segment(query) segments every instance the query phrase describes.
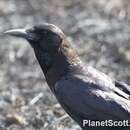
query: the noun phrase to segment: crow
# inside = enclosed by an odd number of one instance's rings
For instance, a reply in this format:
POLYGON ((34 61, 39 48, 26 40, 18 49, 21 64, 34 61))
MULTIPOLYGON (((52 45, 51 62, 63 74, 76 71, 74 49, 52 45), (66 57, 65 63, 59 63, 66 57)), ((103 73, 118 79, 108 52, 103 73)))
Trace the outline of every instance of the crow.
POLYGON ((23 38, 27 40, 33 49, 36 57, 40 65, 46 79, 48 85, 55 96, 63 108, 79 125, 83 130, 115 130, 119 129, 123 130, 130 129, 130 127, 114 127, 112 123, 111 126, 103 126, 97 127, 85 125, 83 124, 84 120, 99 121, 122 121, 126 120, 130 123, 130 86, 124 83, 111 78, 105 74, 90 66, 82 62, 78 55, 76 51, 69 42, 66 36, 60 28, 52 24, 46 23, 36 25, 31 28, 27 29, 13 29, 3 32, 6 34, 14 36, 23 38))

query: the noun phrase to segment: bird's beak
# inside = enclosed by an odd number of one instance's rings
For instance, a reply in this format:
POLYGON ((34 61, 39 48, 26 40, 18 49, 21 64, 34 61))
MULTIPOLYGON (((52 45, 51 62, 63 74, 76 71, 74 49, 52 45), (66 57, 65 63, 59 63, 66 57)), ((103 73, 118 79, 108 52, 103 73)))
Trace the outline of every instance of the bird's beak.
POLYGON ((25 29, 11 29, 13 30, 8 30, 3 33, 5 34, 18 37, 27 38, 28 36, 28 35, 25 29))

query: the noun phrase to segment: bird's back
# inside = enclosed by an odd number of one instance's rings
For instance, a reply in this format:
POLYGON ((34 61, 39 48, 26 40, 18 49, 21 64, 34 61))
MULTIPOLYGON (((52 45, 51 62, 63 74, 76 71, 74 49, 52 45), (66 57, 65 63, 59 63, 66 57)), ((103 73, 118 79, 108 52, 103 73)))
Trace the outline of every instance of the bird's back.
POLYGON ((100 120, 98 121, 107 120, 116 120, 114 121, 123 120, 129 120, 130 123, 130 104, 129 95, 120 89, 116 85, 115 87, 115 82, 109 77, 93 68, 89 67, 84 68, 78 73, 72 73, 65 76, 55 84, 55 94, 59 101, 63 107, 72 118, 79 123, 82 128, 83 119, 84 120, 100 120))

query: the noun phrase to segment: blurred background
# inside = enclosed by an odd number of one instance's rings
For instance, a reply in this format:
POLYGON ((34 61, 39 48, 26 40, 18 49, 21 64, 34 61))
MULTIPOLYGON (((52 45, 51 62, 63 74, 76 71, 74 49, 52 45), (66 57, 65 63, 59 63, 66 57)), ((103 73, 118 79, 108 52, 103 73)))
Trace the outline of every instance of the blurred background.
POLYGON ((80 128, 66 115, 64 111, 57 102, 47 85, 41 70, 35 57, 32 49, 26 41, 22 39, 18 39, 3 35, 2 32, 9 29, 14 28, 30 27, 35 24, 46 22, 55 24, 62 28, 83 60, 88 64, 93 66, 114 78, 125 81, 130 84, 130 0, 0 0, 0 130, 70 130, 80 130, 80 128))

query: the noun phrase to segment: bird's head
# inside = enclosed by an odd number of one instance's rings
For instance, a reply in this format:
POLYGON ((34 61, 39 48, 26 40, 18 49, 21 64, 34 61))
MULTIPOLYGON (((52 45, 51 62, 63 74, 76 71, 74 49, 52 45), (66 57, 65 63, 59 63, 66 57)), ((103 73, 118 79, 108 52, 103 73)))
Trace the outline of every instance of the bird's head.
POLYGON ((57 51, 57 50, 61 44, 63 40, 64 35, 61 29, 60 29, 56 26, 52 24, 44 23, 45 24, 36 25, 29 29, 15 29, 9 30, 3 33, 10 35, 23 38, 27 40, 34 49, 36 49, 36 48, 43 51, 43 52, 47 52, 51 53, 52 52, 57 51))
POLYGON ((5 34, 7 34, 13 36, 20 37, 26 39, 30 44, 34 50, 35 52, 35 54, 44 73, 46 75, 51 79, 55 80, 62 75, 71 69, 73 65, 77 64, 81 61, 80 60, 77 54, 73 48, 71 46, 61 29, 60 29, 56 26, 52 24, 44 23, 45 24, 37 25, 35 26, 30 29, 15 29, 6 31, 5 34), (51 77, 53 78, 50 78, 51 77))

